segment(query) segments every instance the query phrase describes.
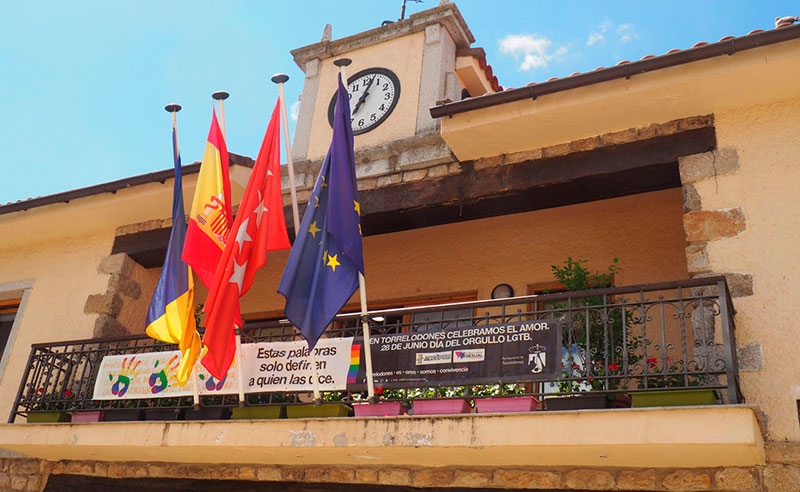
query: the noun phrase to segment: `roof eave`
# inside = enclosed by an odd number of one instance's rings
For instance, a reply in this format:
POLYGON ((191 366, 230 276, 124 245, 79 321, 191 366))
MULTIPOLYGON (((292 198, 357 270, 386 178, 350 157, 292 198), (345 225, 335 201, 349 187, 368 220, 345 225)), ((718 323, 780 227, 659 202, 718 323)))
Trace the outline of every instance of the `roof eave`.
POLYGON ((557 79, 459 101, 445 103, 430 108, 431 117, 439 118, 527 99, 536 99, 537 97, 623 78, 628 79, 633 76, 724 55, 729 56, 739 52, 800 38, 800 24, 751 34, 662 55, 557 79))
MULTIPOLYGON (((134 176, 100 184, 59 193, 0 205, 0 215, 16 212, 58 203, 68 203, 73 200, 106 193, 114 194, 119 190, 156 182, 164 184, 166 180, 174 178, 175 172, 173 168, 160 171, 134 176)), ((253 161, 249 158, 230 153, 230 165, 240 165, 253 168, 253 161)), ((201 165, 199 161, 182 167, 182 175, 188 175, 198 173, 201 165)))

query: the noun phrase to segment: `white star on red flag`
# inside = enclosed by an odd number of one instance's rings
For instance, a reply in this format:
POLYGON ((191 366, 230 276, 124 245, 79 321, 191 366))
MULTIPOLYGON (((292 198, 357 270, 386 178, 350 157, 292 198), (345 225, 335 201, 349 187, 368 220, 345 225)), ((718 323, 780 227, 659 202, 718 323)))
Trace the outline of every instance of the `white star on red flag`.
POLYGON ((206 300, 206 330, 202 341, 208 349, 202 362, 212 375, 221 380, 225 378, 236 351, 234 331, 242 322, 239 300, 250 288, 255 278, 256 271, 266 263, 267 252, 290 247, 284 218, 280 179, 267 179, 266 175, 280 175, 279 106, 277 103, 243 195, 239 209, 230 232, 235 240, 229 240, 224 250, 206 300))
POLYGON ((239 255, 241 255, 245 242, 252 241, 252 237, 248 233, 249 222, 249 218, 246 218, 241 224, 237 232, 236 241, 239 245, 239 255))
POLYGON ((234 261, 233 268, 233 272, 229 280, 229 282, 237 285, 239 289, 239 292, 241 292, 245 273, 247 269, 247 260, 243 265, 239 265, 236 261, 234 261))
POLYGON ((261 227, 260 226, 261 219, 264 212, 268 212, 269 210, 265 205, 263 201, 261 192, 259 190, 259 201, 258 206, 254 209, 254 213, 256 213, 257 217, 256 221, 257 227, 261 227))

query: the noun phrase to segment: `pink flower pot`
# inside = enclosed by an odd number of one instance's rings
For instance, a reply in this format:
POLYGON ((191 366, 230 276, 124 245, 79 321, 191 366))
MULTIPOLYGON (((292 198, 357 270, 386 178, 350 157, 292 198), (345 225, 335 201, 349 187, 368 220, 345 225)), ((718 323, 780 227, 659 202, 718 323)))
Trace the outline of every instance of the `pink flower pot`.
POLYGON ((366 402, 360 403, 353 403, 352 406, 356 417, 373 416, 394 416, 406 414, 408 411, 408 407, 399 401, 386 401, 384 402, 370 403, 366 402))
POLYGON ((443 414, 448 414, 471 413, 471 407, 468 400, 464 399, 423 399, 413 401, 413 415, 420 415, 443 414))
POLYGON ((98 410, 99 411, 93 411, 75 412, 71 413, 71 422, 75 423, 98 422, 103 421, 103 412, 98 410))
POLYGON ((510 396, 508 397, 475 398, 477 413, 523 412, 528 412, 540 409, 540 401, 531 396, 510 396))

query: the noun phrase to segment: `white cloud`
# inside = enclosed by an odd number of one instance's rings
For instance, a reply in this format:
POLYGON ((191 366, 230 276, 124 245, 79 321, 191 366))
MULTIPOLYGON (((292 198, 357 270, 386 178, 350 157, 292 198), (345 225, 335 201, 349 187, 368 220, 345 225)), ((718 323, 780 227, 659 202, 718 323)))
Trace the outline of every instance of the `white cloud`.
POLYGON ((604 39, 604 35, 602 33, 596 32, 592 32, 589 36, 586 45, 590 46, 604 39))
POLYGON ((547 67, 549 62, 558 57, 562 56, 567 52, 567 48, 563 46, 552 52, 552 41, 545 37, 533 34, 529 35, 509 35, 498 41, 500 53, 513 55, 516 59, 522 59, 519 69, 525 71, 534 69, 547 67))
POLYGON ((614 27, 613 23, 609 19, 605 19, 603 23, 597 26, 597 30, 590 33, 590 34, 587 40, 587 45, 590 46, 596 43, 605 39, 605 33, 610 29, 614 27))
POLYGON ((291 106, 289 111, 290 115, 289 115, 292 121, 297 121, 297 120, 299 116, 300 100, 296 100, 291 106))
POLYGON ((638 34, 636 34, 635 29, 633 24, 620 24, 616 29, 616 33, 619 40, 623 42, 629 42, 633 40, 638 38, 638 34))

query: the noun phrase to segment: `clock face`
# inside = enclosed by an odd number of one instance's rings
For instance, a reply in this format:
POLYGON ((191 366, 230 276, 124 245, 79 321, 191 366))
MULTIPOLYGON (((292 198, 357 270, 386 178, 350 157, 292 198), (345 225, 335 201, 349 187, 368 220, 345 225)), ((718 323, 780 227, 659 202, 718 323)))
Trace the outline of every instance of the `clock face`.
MULTIPOLYGON (((400 90, 399 78, 391 71, 383 68, 368 68, 357 73, 348 79, 347 88, 350 98, 351 125, 354 135, 368 132, 383 122, 391 113, 399 100, 400 90)), ((335 93, 329 106, 329 123, 333 125, 333 115, 336 97, 335 93)))

